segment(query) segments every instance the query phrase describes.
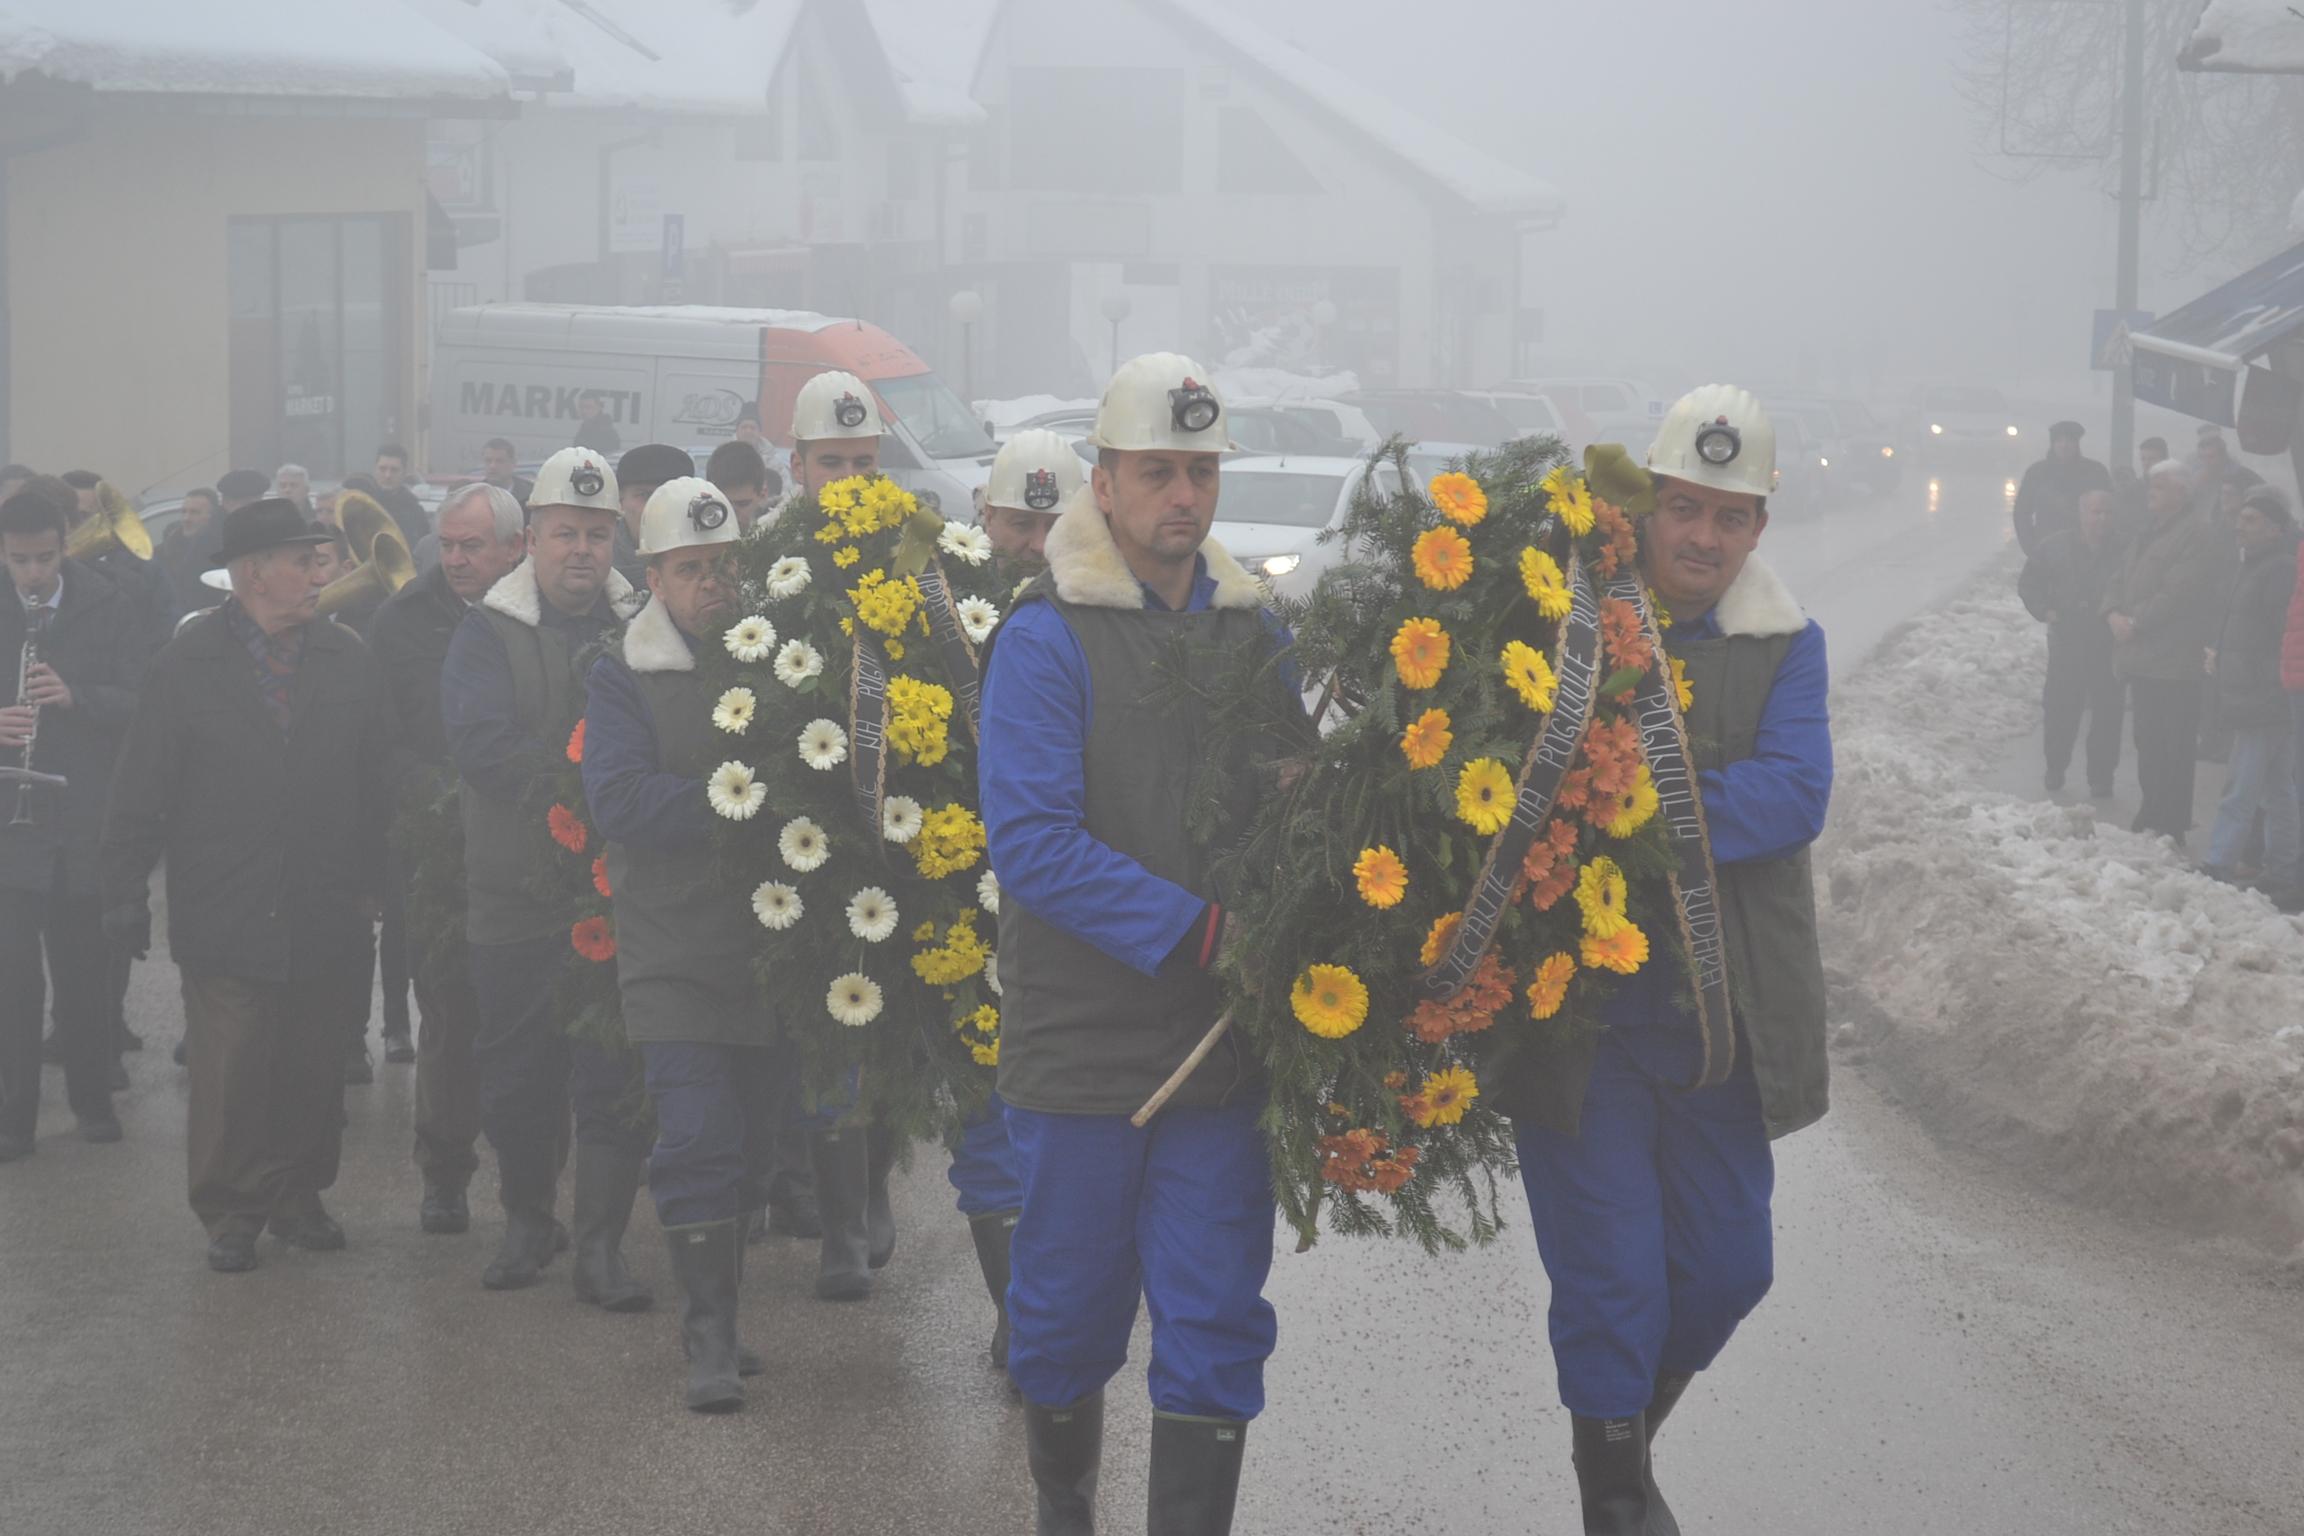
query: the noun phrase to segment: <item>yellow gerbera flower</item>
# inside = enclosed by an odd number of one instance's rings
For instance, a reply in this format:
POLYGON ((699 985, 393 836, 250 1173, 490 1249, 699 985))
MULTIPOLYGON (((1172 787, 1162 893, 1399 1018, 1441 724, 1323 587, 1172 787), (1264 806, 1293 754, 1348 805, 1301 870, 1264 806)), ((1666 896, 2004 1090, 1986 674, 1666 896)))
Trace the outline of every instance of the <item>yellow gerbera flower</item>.
POLYGON ((1436 619, 1417 617, 1402 622, 1391 643, 1390 650, 1404 686, 1413 689, 1430 688, 1436 684, 1449 663, 1450 637, 1436 619))
POLYGON ((1516 797, 1512 775, 1501 762, 1492 758, 1482 758, 1469 763, 1461 770, 1457 787, 1457 815, 1481 835, 1491 835, 1502 829, 1511 816, 1516 797))
POLYGON ((1469 1069, 1459 1066, 1449 1066, 1430 1074, 1414 1097, 1404 1102, 1403 1106, 1419 1126, 1427 1128, 1437 1125, 1454 1125, 1462 1122, 1470 1101, 1480 1095, 1477 1080, 1469 1069))
POLYGON ((1461 913, 1452 912, 1444 915, 1434 921, 1419 951, 1419 962, 1426 967, 1436 964, 1451 945, 1456 930, 1462 920, 1461 913))
POLYGON ((1426 531, 1417 538, 1412 547, 1412 563, 1418 579, 1426 586, 1435 590, 1451 591, 1463 586, 1472 576, 1474 562, 1469 542, 1452 527, 1440 526, 1426 531))
POLYGON ((1677 656, 1669 658, 1672 678, 1679 709, 1684 716, 1693 704, 1693 689, 1687 677, 1685 660, 1677 656))
POLYGON ((1397 905, 1406 894, 1409 873, 1399 855, 1388 846, 1378 845, 1363 850, 1352 867, 1359 897, 1372 908, 1387 909, 1397 905))
POLYGON ((1369 1003, 1367 987, 1350 968, 1335 965, 1313 964, 1296 979, 1291 991, 1291 1004, 1295 1017, 1312 1033, 1326 1039, 1340 1039, 1356 1031, 1366 1019, 1369 1003))
POLYGON ((1540 652, 1520 641, 1506 643, 1500 658, 1506 681, 1524 705, 1539 713, 1549 712, 1555 706, 1557 679, 1548 661, 1540 652))
POLYGON ((1572 598, 1559 565, 1549 554, 1528 546, 1519 557, 1519 572, 1528 595, 1545 619, 1555 621, 1565 618, 1571 610, 1572 598))
POLYGON ((1631 837, 1648 823, 1656 813, 1660 803, 1652 772, 1648 765, 1642 764, 1638 769, 1635 783, 1619 802, 1619 813, 1607 822, 1604 829, 1609 836, 1620 839, 1631 837))
POLYGON ((1620 867, 1610 858, 1601 856, 1591 859, 1579 872, 1576 896, 1586 934, 1591 937, 1610 938, 1630 926, 1625 915, 1628 893, 1626 879, 1620 867))
POLYGON ((1453 738, 1450 718, 1446 711, 1435 708, 1426 711, 1404 729, 1399 746, 1412 769, 1423 770, 1437 765, 1452 744, 1453 738))
POLYGON ((1638 927, 1626 923, 1617 931, 1605 937, 1587 933, 1580 946, 1583 963, 1588 967, 1603 968, 1625 975, 1635 974, 1649 958, 1649 941, 1638 927))
POLYGON ((1550 499, 1553 509, 1574 535, 1580 537, 1590 532, 1595 522, 1592 494, 1588 484, 1570 466, 1563 464, 1546 475, 1541 483, 1541 488, 1550 499))
POLYGON ((1545 1020, 1555 1017, 1564 1005, 1568 988, 1577 968, 1575 959, 1564 952, 1556 952, 1542 961, 1526 994, 1533 1019, 1545 1020))
POLYGON ((1470 475, 1460 472, 1445 472, 1434 477, 1429 483, 1428 493, 1437 510, 1451 521, 1466 527, 1477 525, 1487 515, 1488 503, 1484 489, 1470 475))
POLYGON ((1659 631, 1668 630, 1672 627, 1670 612, 1652 586, 1645 591, 1649 610, 1653 614, 1659 631))

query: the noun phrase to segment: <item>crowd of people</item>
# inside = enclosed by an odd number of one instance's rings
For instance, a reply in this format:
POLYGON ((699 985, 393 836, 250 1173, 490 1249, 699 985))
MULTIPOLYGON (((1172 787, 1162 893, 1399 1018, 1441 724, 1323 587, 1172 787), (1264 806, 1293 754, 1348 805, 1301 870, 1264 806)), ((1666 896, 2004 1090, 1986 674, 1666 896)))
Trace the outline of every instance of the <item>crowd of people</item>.
POLYGON ((2025 556, 2018 592, 2030 613, 2047 626, 2048 656, 2043 692, 2046 790, 2062 792, 2077 750, 2093 797, 2110 798, 2122 752, 2124 717, 2133 742, 2140 801, 2132 829, 2166 837, 2182 848, 2193 828, 2197 762, 2223 761, 2226 779, 2200 868, 2218 880, 2262 889, 2285 911, 2304 910, 2304 843, 2300 843, 2300 804, 2304 804, 2304 590, 2296 513, 2286 493, 2233 460, 2221 430, 2203 426, 2190 459, 2175 459, 2161 437, 2140 442, 2136 478, 2117 488, 2107 467, 2083 455, 2081 426, 2062 421, 2052 428, 2050 455, 2027 472, 2015 497, 2015 532, 2025 556))
MULTIPOLYGON (((222 476, 144 559, 123 501, 98 476, 9 473, 0 490, 0 542, 18 600, 0 611, 25 660, 0 728, 16 820, 0 831, 0 1162, 33 1154, 45 1011, 81 1136, 120 1140, 113 1104, 127 967, 152 949, 151 874, 163 865, 189 1081, 187 1191, 217 1273, 255 1269, 262 1236, 321 1253, 348 1242, 322 1198, 337 1178, 347 1086, 371 1072, 364 1040, 381 971, 387 1058, 415 1061, 416 1228, 441 1237, 469 1232, 483 1137, 498 1167, 499 1243, 476 1277, 491 1292, 533 1287, 564 1252, 575 1296, 611 1313, 652 1307, 622 1248, 642 1183, 653 1197, 679 1293, 689 1409, 731 1411, 767 1363, 737 1338, 746 1245, 773 1233, 818 1240, 817 1297, 861 1301, 898 1246, 887 1182, 902 1148, 856 1106, 805 1102, 794 1051, 760 1000, 747 906, 716 886, 706 783, 720 755, 694 657, 738 615, 732 544, 836 479, 876 472, 883 428, 865 383, 837 371, 810 379, 795 404, 788 493, 749 434, 715 449, 702 477, 680 447, 605 449, 602 417, 524 480, 508 442, 487 445, 484 474, 426 508, 398 445, 326 497, 297 466, 222 476), (606 844, 624 1038, 574 1037, 555 1004, 574 908, 541 880, 524 792, 566 764, 579 729, 584 797, 606 844), (400 830, 451 805, 462 843, 454 897, 419 890, 400 830)), ((1215 1018, 1228 924, 1181 808, 1199 731, 1146 707, 1166 640, 1265 648, 1285 641, 1254 580, 1211 539, 1230 428, 1190 359, 1157 353, 1119 368, 1095 420, 1092 466, 1054 433, 1020 432, 994 462, 980 518, 1012 603, 983 668, 980 802, 1000 903, 998 1093, 951 1138, 949 1172, 995 1314, 990 1359, 1020 1394, 1038 1532, 1094 1530, 1105 1399, 1141 1302, 1153 1315, 1149 1529, 1157 1536, 1227 1532, 1277 1323, 1264 1294, 1275 1226, 1256 1064, 1237 1050, 1212 1055, 1148 1125, 1130 1115, 1215 1018)), ((1530 1117, 1518 1146, 1539 1246, 1553 1282, 1553 1341, 1587 1533, 1671 1529, 1650 1452, 1659 1427, 1771 1286, 1771 1141, 1824 1113, 1823 995, 1806 860, 1832 777, 1822 633, 1754 554, 1776 482, 1773 428, 1751 395, 1715 385, 1675 407, 1658 434, 1642 568, 1705 702, 1697 754, 1735 950, 1736 992, 1766 1013, 1724 1084, 1687 1091, 1691 1017, 1669 983, 1629 989, 1594 1050, 1564 1064, 1562 1113, 1530 1117)), ((2058 570, 2112 569, 2095 493, 2036 529, 2058 570)), ((2160 610, 2125 598, 2142 633, 2160 610)))

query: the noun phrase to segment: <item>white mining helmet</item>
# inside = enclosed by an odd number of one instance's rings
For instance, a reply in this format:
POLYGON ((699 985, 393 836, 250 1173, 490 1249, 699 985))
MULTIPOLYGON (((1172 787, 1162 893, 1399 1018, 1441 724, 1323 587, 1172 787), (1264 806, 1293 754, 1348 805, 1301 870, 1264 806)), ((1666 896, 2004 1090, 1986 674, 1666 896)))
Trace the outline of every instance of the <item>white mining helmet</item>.
POLYGON ((1765 410, 1751 393, 1734 385, 1703 385, 1684 396, 1669 409, 1647 456, 1647 467, 1655 474, 1676 478, 1715 490, 1766 497, 1775 491, 1778 480, 1775 430, 1765 410))
POLYGON ((661 555, 677 549, 736 542, 742 535, 742 529, 725 494, 704 479, 688 476, 669 480, 652 492, 642 512, 638 553, 645 557, 661 555))
POLYGON ((1206 375, 1192 359, 1176 353, 1154 353, 1133 358, 1119 368, 1103 395, 1090 442, 1099 450, 1136 451, 1225 452, 1234 450, 1222 401, 1205 382, 1206 375))
POLYGON ((882 435, 884 429, 871 391, 858 377, 845 371, 829 371, 809 377, 796 396, 792 422, 792 435, 794 443, 873 438, 882 435))
POLYGON ((533 509, 566 506, 620 513, 619 489, 613 472, 604 457, 590 448, 572 447, 559 450, 541 464, 527 504, 533 509))
POLYGON ((1003 444, 991 468, 983 500, 986 508, 1003 508, 1031 513, 1056 514, 1071 500, 1084 481, 1082 463, 1072 444, 1055 432, 1045 429, 1029 429, 1018 432, 1003 444))

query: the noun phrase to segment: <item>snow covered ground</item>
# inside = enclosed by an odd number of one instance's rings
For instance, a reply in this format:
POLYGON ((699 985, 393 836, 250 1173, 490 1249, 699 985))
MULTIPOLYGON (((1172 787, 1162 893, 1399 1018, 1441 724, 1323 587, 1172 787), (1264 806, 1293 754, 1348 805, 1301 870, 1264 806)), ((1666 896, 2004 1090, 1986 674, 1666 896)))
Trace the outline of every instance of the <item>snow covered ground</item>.
POLYGON ((1938 1134, 1995 1155, 2055 1190, 2204 1232, 2285 1247, 2304 1238, 2304 922, 2278 914, 2264 898, 2196 875, 2167 844, 2098 821, 2092 807, 2024 800, 1984 788, 2011 744, 2036 731, 2044 637, 2014 598, 2014 559, 1989 564, 1962 596, 1891 633, 1865 665, 1839 680, 1834 698, 1837 775, 1832 824, 1818 850, 1819 902, 1845 1058, 1873 1063, 1938 1134))

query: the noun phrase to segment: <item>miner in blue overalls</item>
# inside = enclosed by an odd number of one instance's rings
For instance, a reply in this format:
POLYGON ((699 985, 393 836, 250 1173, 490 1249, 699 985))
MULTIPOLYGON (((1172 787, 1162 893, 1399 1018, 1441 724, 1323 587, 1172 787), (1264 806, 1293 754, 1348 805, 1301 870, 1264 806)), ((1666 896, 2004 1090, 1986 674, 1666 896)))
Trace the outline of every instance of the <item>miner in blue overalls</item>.
POLYGON ((1813 1123, 1827 1111, 1824 992, 1807 850, 1824 825, 1832 774, 1824 635, 1755 553, 1776 479, 1774 428, 1745 390, 1715 385, 1694 390, 1669 411, 1648 456, 1657 506, 1642 522, 1641 570, 1671 620, 1663 638, 1694 691, 1686 722, 1717 878, 1733 1015, 1734 1067, 1722 1083, 1697 1090, 1704 1045, 1675 968, 1651 963, 1610 1001, 1598 1036, 1549 1044, 1496 1086, 1519 1127, 1518 1151, 1535 1234, 1552 1287, 1550 1330, 1588 1536, 1677 1536, 1654 1477, 1651 1448, 1661 1424, 1772 1284, 1772 1140, 1813 1123))
POLYGON ((1276 1318, 1261 1293, 1271 1259, 1274 1207, 1259 1116, 1264 1087, 1258 1062, 1229 1034, 1144 1128, 1130 1121, 1219 1017, 1220 995, 1209 970, 1224 927, 1208 854, 1230 840, 1187 832, 1186 786, 1205 785, 1231 832, 1245 827, 1260 794, 1251 753, 1212 763, 1205 721, 1189 701, 1154 704, 1168 666, 1213 670, 1274 642, 1255 579, 1209 538, 1229 435, 1222 405, 1189 358, 1158 353, 1126 363, 1104 394, 1093 437, 1099 461, 1045 536, 1046 569, 1017 600, 987 657, 979 781, 992 861, 1003 891, 997 966, 1003 998, 999 1083, 1024 1188, 1010 1283, 1011 1375, 1023 1395, 1040 1536, 1092 1531, 1106 1383, 1124 1362, 1140 1295, 1152 1314, 1150 1536, 1216 1536, 1230 1529, 1248 1421, 1260 1413, 1276 1318))

